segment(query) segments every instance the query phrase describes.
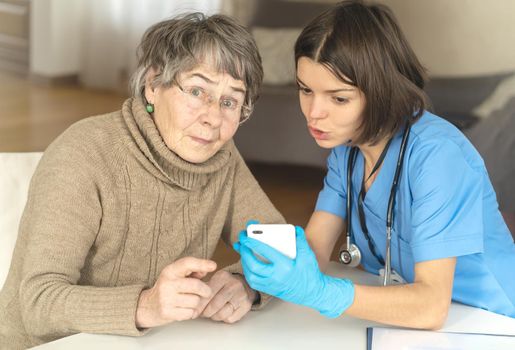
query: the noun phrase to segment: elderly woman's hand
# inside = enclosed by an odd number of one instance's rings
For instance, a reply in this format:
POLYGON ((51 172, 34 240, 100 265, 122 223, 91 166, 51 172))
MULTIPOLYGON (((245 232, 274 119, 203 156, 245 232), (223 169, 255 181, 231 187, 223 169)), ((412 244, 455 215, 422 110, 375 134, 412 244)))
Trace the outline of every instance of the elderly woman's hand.
POLYGON ((249 312, 254 301, 257 296, 257 292, 250 288, 242 275, 233 274, 224 270, 218 270, 212 277, 208 283, 212 291, 212 295, 207 298, 203 298, 197 310, 202 313, 202 317, 210 318, 215 321, 222 321, 228 323, 233 323, 239 321, 245 314, 249 312))
POLYGON ((167 266, 162 270, 158 279, 152 288, 141 292, 139 299, 136 314, 136 326, 139 328, 146 328, 158 326, 175 321, 179 321, 193 319, 199 316, 198 307, 202 299, 209 298, 214 294, 209 286, 204 282, 199 279, 216 269, 216 262, 209 260, 205 260, 192 257, 187 257, 178 260, 167 266))

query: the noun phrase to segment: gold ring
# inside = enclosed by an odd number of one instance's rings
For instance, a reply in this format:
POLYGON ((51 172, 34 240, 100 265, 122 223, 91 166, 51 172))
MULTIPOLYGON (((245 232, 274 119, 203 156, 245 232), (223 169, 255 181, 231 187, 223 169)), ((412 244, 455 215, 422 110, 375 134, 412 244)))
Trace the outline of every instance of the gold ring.
POLYGON ((226 302, 232 307, 234 313, 236 311, 237 307, 230 301, 226 302))

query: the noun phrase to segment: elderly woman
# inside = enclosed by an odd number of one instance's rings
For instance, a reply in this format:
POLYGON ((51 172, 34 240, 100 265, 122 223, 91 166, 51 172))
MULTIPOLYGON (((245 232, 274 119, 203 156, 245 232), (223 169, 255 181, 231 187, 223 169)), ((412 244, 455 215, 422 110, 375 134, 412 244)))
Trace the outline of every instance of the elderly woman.
POLYGON ((284 220, 268 199, 249 171, 231 139, 241 123, 248 118, 262 81, 262 66, 255 43, 247 31, 228 17, 191 14, 156 24, 145 33, 140 46, 138 66, 131 83, 132 97, 124 103, 121 111, 86 119, 73 125, 48 147, 33 177, 9 276, 0 296, 0 348, 16 349, 35 345, 79 332, 139 335, 146 329, 175 321, 193 319, 200 316, 231 323, 240 319, 255 305, 259 304, 260 296, 248 286, 240 273, 239 263, 214 273, 207 282, 201 279, 216 269, 216 263, 210 260, 220 238, 230 245, 250 217, 266 223, 280 223, 284 220))

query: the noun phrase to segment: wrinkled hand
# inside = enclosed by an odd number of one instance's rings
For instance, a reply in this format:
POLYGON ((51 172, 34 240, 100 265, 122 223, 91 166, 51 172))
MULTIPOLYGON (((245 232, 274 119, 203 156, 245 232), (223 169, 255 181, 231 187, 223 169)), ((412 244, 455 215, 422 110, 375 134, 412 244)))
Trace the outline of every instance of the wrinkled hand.
POLYGON ((247 237, 246 232, 241 231, 238 242, 234 244, 234 249, 240 253, 244 274, 248 283, 254 289, 272 295, 289 302, 310 307, 315 309, 325 316, 333 318, 338 316, 346 310, 352 303, 354 299, 354 286, 350 280, 336 278, 323 274, 319 269, 317 260, 306 239, 303 228, 296 226, 296 234, 297 256, 292 260, 271 247, 257 240, 247 237), (264 262, 256 257, 256 253, 269 261, 264 262))
POLYGON ((192 257, 187 257, 178 260, 164 268, 161 272, 154 286, 150 289, 142 291, 139 298, 136 313, 136 326, 139 328, 146 328, 158 326, 171 322, 192 319, 199 316, 197 308, 202 298, 210 298, 213 293, 208 285, 199 279, 216 269, 216 262, 209 260, 205 260, 192 257))
POLYGON ((207 283, 212 291, 211 297, 202 299, 197 308, 198 313, 202 313, 202 317, 210 318, 215 321, 222 321, 226 323, 233 323, 238 321, 250 311, 252 304, 256 297, 257 293, 249 287, 245 281, 243 276, 233 274, 223 270, 218 270, 207 283))

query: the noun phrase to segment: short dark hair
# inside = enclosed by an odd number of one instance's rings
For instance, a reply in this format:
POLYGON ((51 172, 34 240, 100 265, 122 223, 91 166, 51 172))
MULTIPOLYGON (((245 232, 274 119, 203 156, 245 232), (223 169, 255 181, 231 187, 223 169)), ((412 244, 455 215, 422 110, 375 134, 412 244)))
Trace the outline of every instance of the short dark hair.
POLYGON ((145 32, 138 48, 138 64, 130 82, 130 88, 132 95, 144 101, 145 77, 150 68, 156 69, 157 73, 152 85, 168 87, 175 83, 178 74, 191 70, 202 63, 211 64, 220 72, 226 72, 236 79, 241 80, 245 83, 246 93, 245 100, 242 110, 241 120, 248 118, 258 97, 263 78, 262 64, 256 43, 247 29, 228 16, 218 14, 210 16, 198 13, 187 13, 156 23, 145 32))
POLYGON ((313 19, 302 31, 295 44, 295 59, 296 65, 301 57, 307 57, 318 63, 323 64, 345 83, 356 87, 364 93, 366 101, 363 120, 358 138, 353 140, 353 144, 369 143, 374 144, 383 138, 393 135, 406 121, 415 122, 429 106, 429 99, 423 90, 426 79, 426 72, 411 48, 390 9, 383 5, 375 4, 366 4, 362 1, 343 1, 313 19))

